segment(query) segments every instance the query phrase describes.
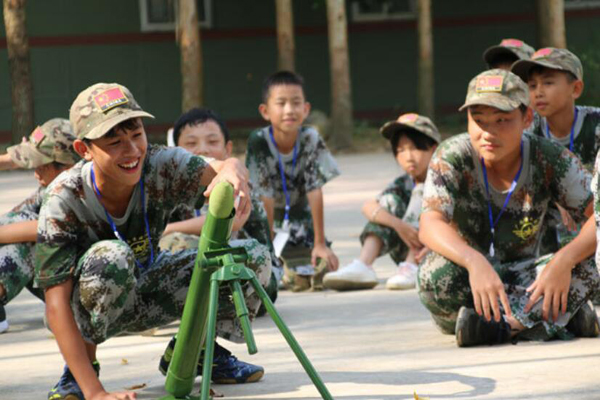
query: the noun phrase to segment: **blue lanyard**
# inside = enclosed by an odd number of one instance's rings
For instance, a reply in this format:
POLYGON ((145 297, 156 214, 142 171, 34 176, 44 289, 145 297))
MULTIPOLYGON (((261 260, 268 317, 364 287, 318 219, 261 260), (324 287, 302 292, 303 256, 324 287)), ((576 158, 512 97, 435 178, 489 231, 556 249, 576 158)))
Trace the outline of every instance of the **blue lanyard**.
MULTIPOLYGON (((141 196, 141 200, 142 208, 147 236, 150 249, 150 259, 146 266, 142 265, 137 259, 135 259, 136 265, 141 269, 143 269, 150 265, 154 262, 154 254, 150 235, 148 219, 145 206, 144 180, 142 176, 139 182, 140 186, 141 196)), ((100 202, 105 212, 108 221, 117 239, 127 243, 127 242, 120 233, 117 228, 112 218, 105 208, 101 202, 100 202)), ((94 190, 100 200, 102 196, 97 186, 95 176, 93 165, 92 164, 91 173, 91 177, 94 190)))
MULTIPOLYGON (((285 197, 286 205, 285 204, 284 222, 289 221, 290 199, 287 187, 287 183, 285 175, 282 161, 281 156, 274 138, 272 126, 270 126, 269 129, 270 138, 277 151, 278 155, 278 159, 280 172, 281 176, 283 189, 285 197)), ((298 140, 295 141, 293 152, 292 171, 293 176, 297 160, 298 140)))
MULTIPOLYGON (((575 107, 575 112, 570 134, 570 141, 569 150, 573 152, 574 136, 574 131, 578 116, 578 109, 579 108, 575 107)), ((552 137, 550 133, 548 121, 546 119, 546 135, 548 139, 551 139, 552 137)))
POLYGON ((523 143, 521 140, 520 149, 521 159, 521 163, 518 172, 513 180, 506 198, 504 203, 500 212, 494 221, 491 204, 491 198, 489 190, 489 186, 486 167, 483 158, 480 159, 483 173, 485 186, 488 199, 489 223, 490 223, 491 233, 492 237, 490 245, 489 253, 491 257, 495 256, 494 244, 495 228, 499 221, 508 204, 511 197, 517 185, 518 180, 522 171, 523 163, 523 143))

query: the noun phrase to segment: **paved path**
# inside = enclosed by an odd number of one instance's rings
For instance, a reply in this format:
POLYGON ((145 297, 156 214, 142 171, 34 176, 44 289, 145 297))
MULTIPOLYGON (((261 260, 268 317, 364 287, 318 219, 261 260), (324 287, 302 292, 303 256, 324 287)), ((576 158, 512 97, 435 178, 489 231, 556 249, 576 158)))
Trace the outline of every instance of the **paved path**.
MULTIPOLYGON (((433 326, 415 291, 391 292, 379 285, 375 290, 343 293, 330 292, 294 294, 282 291, 276 306, 327 384, 335 399, 413 399, 413 392, 433 399, 600 399, 600 339, 579 339, 568 342, 530 343, 458 350, 453 337, 440 334, 433 326)), ((55 342, 42 323, 43 304, 28 293, 23 293, 6 308, 12 329, 0 337, 0 400, 42 400, 61 374, 63 363, 55 342)), ((359 212, 362 201, 373 196, 399 172, 389 154, 343 156, 338 158, 343 175, 325 187, 327 233, 343 263, 347 263, 359 253, 358 236, 365 220, 359 212)), ((271 321, 265 317, 257 320, 253 327, 260 353, 247 356, 244 346, 223 342, 241 358, 264 366, 267 374, 259 384, 214 387, 229 399, 319 399, 318 394, 271 321)), ((176 329, 176 324, 159 330, 153 337, 123 336, 111 339, 99 347, 98 355, 102 366, 102 380, 108 390, 117 390, 136 385, 146 385, 138 393, 139 399, 154 399, 164 395, 164 379, 157 370, 157 363, 167 342, 176 329)), ((4 212, 34 189, 35 183, 29 173, 0 174, 0 212, 4 212)), ((376 270, 382 282, 395 271, 388 257, 377 261, 376 270)))

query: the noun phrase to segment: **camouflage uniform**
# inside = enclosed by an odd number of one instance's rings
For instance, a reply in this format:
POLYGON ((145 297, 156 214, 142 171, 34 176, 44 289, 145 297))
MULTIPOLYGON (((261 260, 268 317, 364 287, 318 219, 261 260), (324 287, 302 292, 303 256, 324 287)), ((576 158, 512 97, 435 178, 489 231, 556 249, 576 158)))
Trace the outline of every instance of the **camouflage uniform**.
MULTIPOLYGON (((26 141, 6 149, 12 161, 21 168, 32 169, 55 161, 67 165, 75 164, 80 158, 73 148, 74 137, 69 121, 65 119, 55 118, 36 128, 26 141)), ((34 271, 33 254, 35 242, 22 242, 24 243, 0 244, 0 284, 5 290, 6 294, 0 300, 0 305, 5 305, 18 295, 25 286, 36 296, 43 299, 43 292, 32 287, 34 271)), ((0 218, 0 225, 7 225, 18 222, 37 220, 42 203, 42 199, 45 189, 40 186, 33 194, 9 212, 0 218)))
MULTIPOLYGON (((307 197, 307 193, 322 187, 329 181, 340 174, 336 163, 323 140, 314 128, 305 126, 300 129, 296 142, 298 147, 296 165, 293 169, 293 152, 281 155, 290 201, 290 237, 282 254, 287 268, 294 269, 299 266, 310 264, 311 250, 314 245, 314 236, 312 216, 307 197)), ((261 197, 273 198, 275 202, 274 217, 274 228, 280 228, 284 217, 285 199, 278 161, 278 151, 270 139, 269 126, 255 131, 249 136, 246 157, 246 164, 250 172, 250 179, 253 184, 254 191, 261 197)), ((316 268, 320 271, 326 269, 326 264, 316 268)))
MULTIPOLYGON (((600 179, 598 175, 600 170, 600 154, 599 152, 596 158, 595 165, 591 187, 592 192, 594 197, 594 215, 596 223, 597 229, 597 243, 600 243, 600 179)), ((596 265, 600 265, 600 246, 597 245, 596 253, 595 258, 596 265)))
MULTIPOLYGON (((560 146, 546 139, 523 134, 523 169, 515 190, 496 228, 494 259, 487 254, 492 238, 490 230, 488 212, 488 198, 486 194, 480 160, 472 146, 468 134, 463 134, 443 142, 432 158, 426 180, 422 212, 440 211, 469 245, 487 257, 505 284, 513 315, 528 329, 523 335, 533 339, 546 339, 563 334, 566 323, 582 304, 597 290, 600 280, 592 258, 588 258, 573 269, 567 314, 554 323, 542 322, 540 301, 527 314, 523 309, 529 298, 525 290, 535 279, 551 258, 552 254, 539 258, 540 232, 549 205, 556 202, 569 211, 577 222, 585 221, 584 211, 592 197, 588 189, 591 177, 577 158, 560 146)), ((432 314, 434 320, 443 331, 453 333, 459 306, 473 306, 467 270, 433 252, 421 264, 419 272, 419 294, 422 302, 432 314)), ((498 216, 507 194, 490 187, 493 215, 498 216)))
MULTIPOLYGON (((392 182, 383 192, 378 195, 376 199, 380 206, 392 215, 403 220, 418 229, 419 212, 412 212, 407 216, 408 205, 411 202, 421 203, 423 192, 423 184, 419 184, 413 187, 413 180, 407 175, 402 175, 392 182)), ((360 235, 361 244, 363 245, 368 235, 374 235, 381 240, 383 245, 380 252, 379 257, 388 253, 396 265, 404 260, 408 253, 408 247, 402 240, 396 231, 389 227, 371 222, 368 222, 360 235)), ((420 211, 420 206, 411 209, 420 211)))

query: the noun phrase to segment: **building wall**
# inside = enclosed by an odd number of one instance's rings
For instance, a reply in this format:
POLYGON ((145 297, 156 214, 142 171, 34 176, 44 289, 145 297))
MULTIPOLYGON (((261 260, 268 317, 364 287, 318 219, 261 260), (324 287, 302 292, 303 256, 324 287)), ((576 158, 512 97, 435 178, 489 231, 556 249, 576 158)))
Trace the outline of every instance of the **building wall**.
MULTIPOLYGON (((138 1, 106 0, 101 2, 62 0, 44 1, 27 2, 27 30, 30 38, 36 121, 40 123, 57 116, 68 117, 68 108, 79 91, 98 81, 116 81, 129 87, 142 107, 155 115, 154 130, 163 131, 180 113, 180 89, 179 54, 173 33, 141 33, 138 1)), ((264 77, 276 69, 276 46, 274 1, 212 0, 213 16, 211 28, 202 30, 206 105, 220 112, 232 126, 252 127, 260 123, 257 107, 260 100, 260 86, 264 77)), ((483 50, 506 37, 520 38, 535 46, 534 1, 508 0, 501 2, 485 0, 435 0, 433 6, 435 62, 436 104, 441 113, 452 114, 463 101, 468 80, 485 67, 481 57, 483 50)), ((416 34, 414 21, 392 21, 360 23, 350 21, 349 40, 354 109, 358 118, 383 120, 395 117, 399 111, 415 110, 416 105, 416 34)), ((296 69, 306 78, 307 96, 314 108, 329 112, 329 71, 325 1, 295 0, 294 5, 296 33, 296 69)), ((594 29, 600 19, 600 9, 567 12, 568 44, 574 49, 585 52, 600 40, 594 29)), ((0 116, 0 142, 10 130, 11 108, 6 43, 2 41, 0 47, 0 116)))

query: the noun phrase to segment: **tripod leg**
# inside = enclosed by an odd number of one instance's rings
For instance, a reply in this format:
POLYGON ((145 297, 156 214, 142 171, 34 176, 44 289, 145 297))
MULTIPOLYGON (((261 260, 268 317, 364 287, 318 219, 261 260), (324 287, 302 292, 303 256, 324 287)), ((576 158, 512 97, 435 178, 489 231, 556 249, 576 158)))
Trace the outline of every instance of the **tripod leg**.
POLYGON ((203 365, 201 393, 201 400, 210 400, 210 388, 215 341, 216 331, 216 325, 218 305, 219 281, 211 279, 210 285, 208 317, 207 324, 206 342, 203 365))
POLYGON ((268 313, 286 340, 288 344, 296 356, 324 400, 333 400, 333 398, 317 372, 289 329, 280 317, 268 295, 261 285, 257 278, 253 277, 250 281, 262 301, 263 302, 268 313))
POLYGON ((247 345, 248 351, 250 355, 257 353, 257 349, 248 315, 248 310, 244 298, 242 289, 239 280, 234 280, 229 282, 232 291, 232 295, 236 311, 236 314, 240 322, 245 340, 247 345))

